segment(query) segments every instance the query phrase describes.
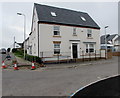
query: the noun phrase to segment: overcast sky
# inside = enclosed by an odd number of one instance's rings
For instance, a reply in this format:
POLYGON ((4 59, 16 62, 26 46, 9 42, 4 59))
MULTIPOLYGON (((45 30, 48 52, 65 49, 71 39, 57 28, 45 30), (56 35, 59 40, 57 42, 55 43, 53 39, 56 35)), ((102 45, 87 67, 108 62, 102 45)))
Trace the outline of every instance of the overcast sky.
MULTIPOLYGON (((24 24, 23 26, 24 18, 23 16, 18 16, 17 13, 18 12, 24 13, 25 14, 27 19, 26 22, 26 29, 27 37, 31 31, 32 16, 33 8, 34 3, 30 2, 26 3, 26 2, 19 3, 21 2, 14 2, 6 3, 8 2, 0 4, 0 9, 2 12, 0 18, 1 20, 2 18, 2 22, 0 22, 0 25, 2 25, 2 41, 0 41, 0 48, 3 47, 7 48, 11 46, 13 43, 13 39, 15 35, 15 37, 17 42, 23 42, 23 36, 24 32, 23 30, 24 24)), ((79 11, 86 12, 90 15, 101 28, 101 30, 100 34, 103 35, 104 33, 104 28, 107 24, 109 27, 107 30, 107 33, 110 34, 117 34, 118 32, 118 3, 116 2, 35 2, 37 3, 47 5, 55 6, 57 7, 70 9, 79 11)))

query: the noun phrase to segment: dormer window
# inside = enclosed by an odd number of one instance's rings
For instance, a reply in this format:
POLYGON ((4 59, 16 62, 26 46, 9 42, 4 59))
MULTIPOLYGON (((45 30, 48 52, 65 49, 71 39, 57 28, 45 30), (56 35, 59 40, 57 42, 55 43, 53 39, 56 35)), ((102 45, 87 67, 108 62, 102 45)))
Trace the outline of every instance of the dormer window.
POLYGON ((57 16, 55 12, 51 12, 51 15, 55 17, 57 16))

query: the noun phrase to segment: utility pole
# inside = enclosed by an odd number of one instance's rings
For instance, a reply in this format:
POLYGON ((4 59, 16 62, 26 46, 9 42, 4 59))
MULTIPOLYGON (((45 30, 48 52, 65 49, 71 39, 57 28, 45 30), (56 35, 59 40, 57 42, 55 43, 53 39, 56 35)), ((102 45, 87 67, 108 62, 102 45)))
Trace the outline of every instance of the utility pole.
POLYGON ((22 13, 18 13, 16 14, 24 16, 24 42, 23 40, 24 48, 24 60, 25 58, 25 53, 26 45, 25 41, 26 37, 26 15, 22 13))
POLYGON ((106 60, 107 58, 107 37, 106 39, 107 35, 106 37, 107 33, 106 35, 106 29, 109 27, 107 26, 103 27, 105 28, 105 45, 106 49, 105 47, 106 53, 106 60))

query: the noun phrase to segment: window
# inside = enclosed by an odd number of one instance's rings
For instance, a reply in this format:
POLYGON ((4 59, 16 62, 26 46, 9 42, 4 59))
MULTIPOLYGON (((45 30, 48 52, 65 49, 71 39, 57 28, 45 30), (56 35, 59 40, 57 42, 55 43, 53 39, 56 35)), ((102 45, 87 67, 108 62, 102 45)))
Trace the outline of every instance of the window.
POLYGON ((73 28, 73 35, 76 35, 76 28, 73 28))
POLYGON ((54 54, 60 54, 60 43, 54 43, 54 54))
POLYGON ((94 44, 86 44, 86 53, 93 53, 94 51, 94 44))
POLYGON ((60 26, 54 26, 54 33, 55 37, 56 35, 60 35, 60 26))
POLYGON ((30 45, 29 50, 30 48, 29 53, 32 54, 32 46, 31 47, 30 45))
POLYGON ((55 12, 51 12, 51 15, 55 17, 56 16, 57 16, 55 12))
POLYGON ((90 37, 92 37, 92 29, 88 29, 87 31, 87 35, 88 39, 90 37))

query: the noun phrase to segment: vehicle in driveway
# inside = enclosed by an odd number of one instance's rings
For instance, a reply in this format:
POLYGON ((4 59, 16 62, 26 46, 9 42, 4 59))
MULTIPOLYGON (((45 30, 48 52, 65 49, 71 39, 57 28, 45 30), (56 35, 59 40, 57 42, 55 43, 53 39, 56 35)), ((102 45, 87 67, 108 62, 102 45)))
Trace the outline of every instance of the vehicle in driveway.
POLYGON ((0 54, 6 54, 6 52, 7 52, 5 48, 1 48, 3 49, 0 49, 0 54))

